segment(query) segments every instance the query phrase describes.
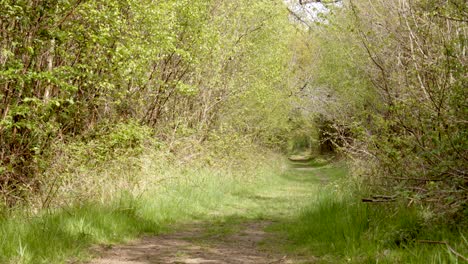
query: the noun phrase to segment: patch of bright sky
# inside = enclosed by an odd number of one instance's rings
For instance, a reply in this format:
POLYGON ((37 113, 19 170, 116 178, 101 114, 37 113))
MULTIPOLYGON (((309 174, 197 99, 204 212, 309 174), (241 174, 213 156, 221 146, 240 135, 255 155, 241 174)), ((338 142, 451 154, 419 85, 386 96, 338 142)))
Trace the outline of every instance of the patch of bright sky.
MULTIPOLYGON (((291 11, 301 18, 305 22, 324 22, 321 15, 326 14, 331 11, 325 5, 319 2, 314 2, 301 5, 298 0, 285 0, 286 3, 291 11)), ((332 5, 341 6, 342 4, 340 1, 332 5)))

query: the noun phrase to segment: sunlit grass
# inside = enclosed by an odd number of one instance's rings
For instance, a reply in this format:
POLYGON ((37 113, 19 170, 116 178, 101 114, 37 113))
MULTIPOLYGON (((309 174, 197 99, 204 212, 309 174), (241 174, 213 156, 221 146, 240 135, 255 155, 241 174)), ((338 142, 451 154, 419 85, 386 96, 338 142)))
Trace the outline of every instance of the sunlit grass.
MULTIPOLYGON (((95 244, 109 245, 126 242, 145 234, 158 234, 173 231, 195 222, 203 227, 204 236, 227 236, 237 232, 245 222, 263 221, 273 224, 267 229, 288 239, 283 249, 296 254, 313 256, 320 263, 462 263, 446 245, 417 243, 418 240, 447 241, 453 250, 466 255, 468 251, 467 235, 460 230, 449 230, 443 227, 429 228, 425 226, 419 208, 379 204, 363 204, 351 181, 346 181, 348 170, 343 162, 311 165, 309 161, 305 164, 295 166, 285 171, 273 164, 284 162, 279 158, 270 163, 262 163, 254 171, 217 169, 204 167, 180 168, 166 166, 162 176, 165 180, 156 185, 143 182, 145 191, 123 190, 112 195, 110 200, 97 199, 31 215, 14 211, 3 215, 0 219, 0 263, 63 263, 69 260, 85 260, 90 258, 89 248, 95 244)), ((278 243, 265 241, 264 246, 278 251, 278 243)), ((152 173, 151 166, 141 172, 148 178, 152 173)))
POLYGON ((34 214, 28 215, 21 208, 4 214, 0 221, 0 263, 63 263, 67 260, 85 260, 90 258, 89 249, 91 245, 120 243, 134 239, 144 234, 157 234, 173 230, 179 224, 196 221, 211 221, 214 215, 222 221, 232 215, 245 215, 248 207, 253 205, 253 201, 243 198, 246 194, 269 184, 267 179, 279 172, 277 167, 270 164, 261 164, 256 171, 248 172, 244 170, 227 170, 203 167, 186 167, 182 168, 166 166, 163 173, 135 170, 127 173, 141 173, 142 175, 133 176, 141 181, 140 185, 144 185, 144 191, 132 189, 117 191, 115 187, 108 189, 110 193, 105 193, 100 197, 76 204, 34 214), (157 184, 151 183, 154 174, 158 174, 157 184), (107 201, 101 197, 108 197, 107 201))
POLYGON ((82 258, 84 250, 92 244, 97 243, 121 242, 146 232, 157 233, 161 228, 149 219, 145 219, 139 216, 135 208, 125 208, 112 204, 106 205, 89 203, 80 206, 58 210, 54 212, 45 212, 32 217, 19 214, 15 214, 6 219, 0 220, 0 236, 3 240, 0 244, 0 263, 62 263, 69 257, 82 258))
POLYGON ((425 244, 420 242, 425 240, 434 241, 445 241, 462 254, 466 255, 468 251, 468 242, 463 238, 468 232, 459 230, 450 230, 443 225, 439 226, 424 225, 424 221, 420 209, 404 204, 370 204, 362 203, 359 194, 355 190, 355 186, 344 180, 347 172, 342 166, 319 166, 319 170, 312 171, 317 175, 330 178, 329 184, 323 187, 312 196, 307 205, 297 211, 296 215, 285 221, 279 223, 270 228, 273 231, 285 234, 291 242, 284 247, 292 252, 297 253, 316 256, 319 263, 463 263, 461 258, 457 258, 445 245, 437 244, 425 244))

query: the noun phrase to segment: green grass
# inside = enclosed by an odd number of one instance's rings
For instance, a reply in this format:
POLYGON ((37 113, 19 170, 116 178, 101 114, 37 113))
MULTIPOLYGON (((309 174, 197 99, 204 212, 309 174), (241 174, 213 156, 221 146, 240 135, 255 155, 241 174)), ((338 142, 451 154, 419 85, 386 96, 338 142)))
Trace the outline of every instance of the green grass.
MULTIPOLYGON (((19 210, 6 213, 0 219, 0 263, 63 263, 67 260, 83 261, 90 258, 89 250, 90 246, 98 244, 111 244, 120 243, 134 239, 144 234, 158 234, 162 232, 169 232, 181 224, 197 221, 210 221, 217 212, 223 212, 228 220, 228 215, 245 215, 246 208, 252 205, 250 200, 243 198, 263 184, 268 183, 267 178, 274 174, 274 168, 266 165, 257 171, 244 175, 246 171, 226 171, 206 168, 180 169, 167 167, 167 181, 151 188, 138 195, 122 192, 118 194, 113 194, 114 199, 102 202, 85 202, 75 206, 66 206, 59 209, 43 212, 29 216, 19 210)), ((230 227, 226 225, 226 230, 216 230, 216 232, 230 232, 230 227)), ((257 217, 256 213, 247 217, 257 217)))
POLYGON ((307 206, 303 207, 291 218, 274 225, 270 230, 285 234, 291 242, 284 247, 291 252, 303 255, 313 255, 318 257, 318 263, 463 263, 461 259, 457 259, 454 254, 449 251, 445 245, 427 244, 417 242, 422 240, 447 241, 453 249, 466 256, 468 252, 468 244, 465 238, 468 232, 459 230, 451 230, 443 225, 435 226, 425 225, 421 208, 409 207, 404 204, 366 204, 361 202, 359 194, 355 193, 355 187, 350 182, 345 180, 346 170, 341 166, 328 166, 319 165, 313 172, 323 178, 329 177, 329 183, 312 196, 307 206))
POLYGON ((0 219, 0 263, 63 263, 69 256, 74 256, 79 259, 85 256, 84 252, 91 244, 100 243, 121 242, 147 232, 156 233, 160 231, 160 226, 156 224, 150 219, 144 219, 137 214, 137 207, 131 205, 123 207, 115 204, 105 205, 88 203, 83 205, 41 214, 32 217, 16 214, 12 217, 0 219))
MULTIPOLYGON (((295 162, 286 172, 273 164, 282 163, 280 158, 267 163, 256 164, 255 170, 229 170, 209 168, 177 168, 163 165, 164 173, 154 180, 157 184, 144 185, 145 192, 121 191, 110 196, 109 200, 101 198, 35 214, 31 216, 20 211, 5 213, 0 219, 0 263, 63 263, 69 260, 82 261, 90 258, 89 247, 98 244, 106 245, 126 242, 145 234, 158 234, 173 231, 195 222, 204 227, 206 237, 225 236, 238 232, 243 223, 263 220, 273 223, 268 230, 288 239, 288 243, 281 241, 265 241, 264 247, 288 251, 292 254, 308 255, 316 257, 318 263, 461 263, 444 245, 416 243, 417 240, 447 241, 454 250, 466 256, 468 250, 467 235, 459 230, 450 230, 443 226, 431 227, 425 226, 420 208, 379 204, 363 204, 355 191, 356 185, 345 179, 348 172, 344 162, 330 163, 313 161, 295 162)), ((141 177, 149 181, 155 167, 148 166, 141 177)))

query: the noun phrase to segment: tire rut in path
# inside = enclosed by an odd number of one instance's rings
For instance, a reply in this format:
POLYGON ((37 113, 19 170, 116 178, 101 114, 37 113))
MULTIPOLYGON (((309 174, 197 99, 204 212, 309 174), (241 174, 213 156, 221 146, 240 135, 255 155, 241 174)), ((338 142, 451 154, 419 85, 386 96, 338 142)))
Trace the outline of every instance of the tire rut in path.
POLYGON ((266 221, 258 222, 247 222, 240 224, 240 231, 233 234, 211 235, 207 235, 205 228, 201 225, 196 225, 186 228, 182 231, 164 235, 143 238, 130 244, 115 246, 109 249, 101 249, 97 251, 101 257, 88 263, 90 264, 145 264, 162 263, 199 264, 203 263, 254 264, 293 263, 297 262, 283 255, 266 250, 261 250, 258 245, 263 242, 270 243, 272 239, 275 244, 280 243, 273 235, 262 231, 271 223, 266 221))

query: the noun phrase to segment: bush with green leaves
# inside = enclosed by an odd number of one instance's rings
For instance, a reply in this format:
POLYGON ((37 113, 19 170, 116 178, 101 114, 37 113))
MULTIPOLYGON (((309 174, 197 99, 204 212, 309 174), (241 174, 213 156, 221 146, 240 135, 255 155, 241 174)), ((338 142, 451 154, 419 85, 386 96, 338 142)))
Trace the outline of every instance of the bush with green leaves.
MULTIPOLYGON (((314 39, 313 52, 317 53, 318 63, 313 66, 314 77, 312 93, 328 93, 328 98, 324 96, 327 108, 321 112, 333 125, 335 129, 331 136, 355 159, 361 160, 361 173, 365 175, 377 193, 397 194, 408 199, 412 203, 420 203, 432 209, 433 214, 429 219, 459 223, 465 221, 468 203, 466 186, 468 182, 466 161, 468 157, 466 90, 467 81, 466 40, 466 21, 463 16, 468 10, 463 1, 450 1, 442 3, 427 0, 390 2, 386 1, 369 1, 351 0, 329 14, 327 23, 312 27, 310 31, 314 39)), ((312 102, 322 103, 316 99, 312 102)))
MULTIPOLYGON (((25 194, 38 190, 36 177, 48 167, 54 154, 49 147, 56 142, 74 142, 77 137, 91 134, 102 127, 134 120, 150 127, 160 140, 169 140, 181 129, 189 131, 202 141, 212 132, 223 126, 233 128, 233 132, 255 137, 262 143, 272 145, 283 144, 287 130, 288 103, 287 66, 291 54, 287 52, 290 24, 281 1, 240 1, 232 2, 209 0, 156 1, 118 0, 103 1, 3 0, 0 6, 0 195, 13 201, 24 198, 25 194)), ((117 134, 109 137, 106 146, 96 151, 102 156, 122 140, 128 135, 117 134)))

